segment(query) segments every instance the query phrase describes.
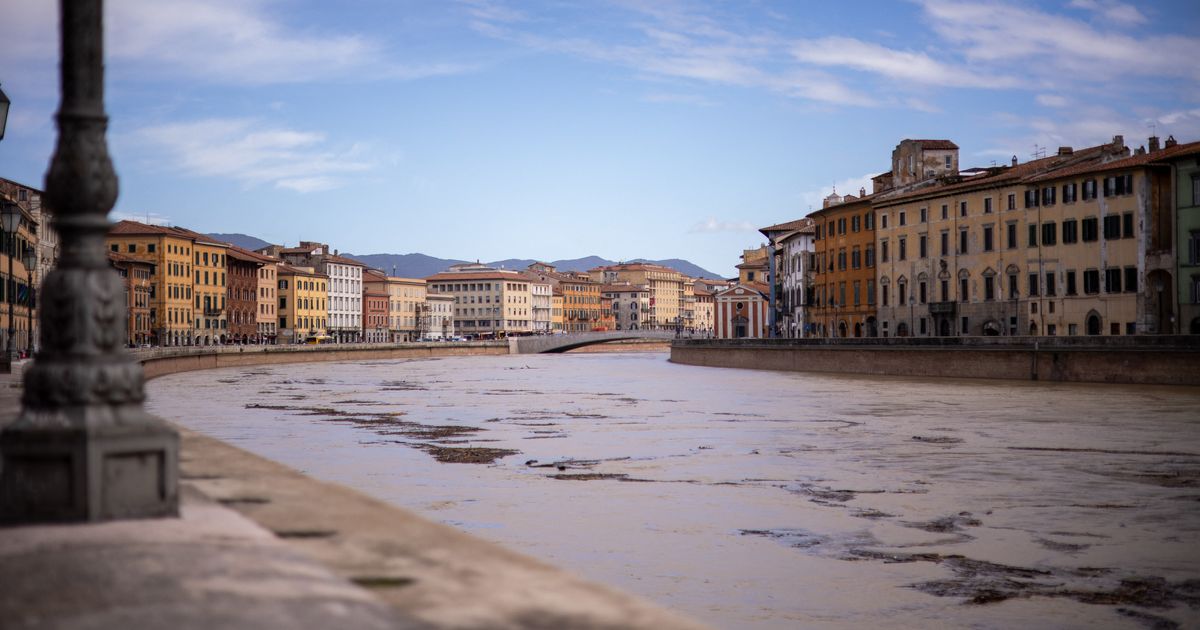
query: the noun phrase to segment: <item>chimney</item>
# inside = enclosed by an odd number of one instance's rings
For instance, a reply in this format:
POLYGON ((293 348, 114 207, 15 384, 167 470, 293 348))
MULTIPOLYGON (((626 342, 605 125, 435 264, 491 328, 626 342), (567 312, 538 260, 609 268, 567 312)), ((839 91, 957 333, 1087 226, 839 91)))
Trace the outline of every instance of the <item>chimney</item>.
POLYGON ((1150 136, 1148 140, 1148 150, 1151 154, 1160 150, 1160 141, 1159 137, 1155 136, 1150 136))
POLYGON ((336 249, 334 249, 333 255, 337 256, 338 254, 339 256, 339 251, 336 249))
POLYGON ((1134 155, 1143 155, 1147 152, 1146 151, 1145 147, 1141 146, 1138 147, 1138 148, 1134 150, 1134 155))
POLYGON ((1165 143, 1165 148, 1171 148, 1177 145, 1177 142, 1173 135, 1169 135, 1165 143))
POLYGON ((1018 165, 1018 159, 1016 155, 1013 155, 1011 159, 1011 166, 1014 167, 1018 165))
POLYGON ((860 187, 860 198, 866 196, 865 187, 860 187))
POLYGON ((1057 153, 1058 156, 1069 156, 1073 154, 1073 148, 1069 146, 1059 146, 1057 153))
POLYGON ((1124 144, 1123 135, 1113 135, 1113 139, 1111 144, 1117 147, 1124 148, 1124 144))

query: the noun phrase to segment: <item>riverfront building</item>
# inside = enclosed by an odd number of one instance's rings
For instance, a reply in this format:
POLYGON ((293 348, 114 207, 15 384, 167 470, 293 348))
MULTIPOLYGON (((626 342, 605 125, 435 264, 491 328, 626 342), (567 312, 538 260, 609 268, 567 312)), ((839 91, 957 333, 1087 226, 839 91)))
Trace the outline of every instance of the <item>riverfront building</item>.
MULTIPOLYGON (((807 216, 815 221, 810 274, 811 294, 809 335, 821 337, 873 337, 878 335, 875 292, 876 279, 875 221, 872 206, 873 196, 860 189, 859 195, 829 196, 821 209, 807 216)), ((794 258, 785 273, 788 278, 795 275, 796 262, 794 258)))
POLYGON ((236 343, 261 343, 259 310, 264 298, 260 294, 261 269, 266 266, 274 267, 274 260, 239 247, 230 245, 227 251, 227 314, 232 341, 236 343))
POLYGON ((150 343, 152 334, 151 317, 151 299, 152 281, 155 269, 154 263, 109 250, 107 254, 110 265, 114 268, 123 281, 127 309, 126 330, 126 343, 133 348, 150 343))
MULTIPOLYGON (((786 338, 797 338, 803 336, 815 326, 810 323, 809 288, 815 281, 810 277, 815 269, 813 255, 818 224, 810 216, 802 219, 762 228, 760 232, 769 239, 768 251, 773 253, 775 272, 774 282, 775 288, 774 293, 777 335, 786 338)), ((770 281, 770 258, 768 258, 768 269, 766 279, 770 281)), ((739 267, 739 272, 748 273, 753 270, 739 267)))
POLYGON ((426 295, 425 309, 428 315, 429 323, 424 334, 433 339, 445 339, 457 336, 454 324, 454 297, 450 295, 444 295, 432 293, 426 295))
POLYGON ((192 345, 199 336, 199 329, 194 326, 193 314, 199 312, 193 308, 194 291, 193 258, 195 240, 191 233, 177 228, 154 226, 132 221, 120 221, 109 230, 105 239, 110 251, 155 264, 156 274, 152 277, 153 285, 150 312, 151 331, 150 343, 164 346, 192 345))
POLYGON ((549 286, 551 309, 555 289, 561 294, 563 305, 561 330, 565 332, 583 332, 606 327, 605 312, 601 298, 601 284, 587 273, 569 272, 561 272, 554 266, 547 263, 537 262, 529 266, 523 274, 533 285, 540 284, 549 286))
POLYGON ((769 302, 768 297, 769 287, 762 283, 739 283, 717 294, 714 299, 716 308, 714 337, 722 339, 762 338, 767 336, 769 302))
POLYGON ((256 322, 257 338, 259 343, 270 344, 277 344, 278 330, 278 281, 277 274, 280 262, 275 259, 264 256, 264 264, 258 269, 257 280, 257 295, 256 322))
POLYGON ((425 279, 430 292, 454 297, 454 327, 460 335, 469 335, 481 338, 496 338, 507 335, 528 333, 532 331, 532 297, 529 280, 516 271, 495 269, 476 263, 466 263, 451 266, 449 270, 429 277, 425 279))
POLYGON ((1176 228, 1175 247, 1177 264, 1176 281, 1173 286, 1164 285, 1161 291, 1155 286, 1156 298, 1169 304, 1173 293, 1179 306, 1179 314, 1175 329, 1179 333, 1200 334, 1200 149, 1194 143, 1182 149, 1175 149, 1174 138, 1167 138, 1167 149, 1174 150, 1161 160, 1169 170, 1176 212, 1175 217, 1176 228))
POLYGON ((278 279, 279 312, 278 330, 282 343, 300 343, 310 339, 315 340, 327 339, 325 332, 328 328, 328 277, 310 267, 297 267, 285 264, 280 264, 277 271, 278 279))
POLYGON ((684 276, 679 272, 663 266, 647 263, 625 263, 601 267, 588 270, 593 281, 604 284, 628 283, 632 285, 646 285, 650 291, 650 309, 647 319, 641 323, 641 328, 664 329, 672 329, 682 325, 682 310, 684 306, 684 276))
POLYGON ((650 309, 650 292, 648 286, 621 283, 605 285, 601 288, 603 296, 611 300, 611 310, 614 330, 639 330, 648 317, 650 309))
POLYGON ((362 340, 362 275, 366 265, 357 261, 340 256, 336 250, 331 251, 327 244, 302 240, 298 247, 284 248, 274 245, 258 250, 262 254, 279 257, 287 264, 300 267, 309 267, 328 277, 326 302, 329 310, 325 318, 328 323, 328 330, 322 330, 323 334, 328 333, 336 342, 354 342, 362 340))

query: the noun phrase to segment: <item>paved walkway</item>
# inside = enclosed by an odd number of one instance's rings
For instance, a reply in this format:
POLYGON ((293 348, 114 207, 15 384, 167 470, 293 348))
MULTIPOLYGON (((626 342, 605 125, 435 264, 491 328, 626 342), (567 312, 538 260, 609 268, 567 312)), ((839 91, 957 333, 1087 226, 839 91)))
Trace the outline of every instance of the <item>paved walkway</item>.
MULTIPOLYGON (((0 528, 0 626, 3 630, 136 628, 182 630, 207 628, 300 629, 452 628, 459 629, 699 629, 699 624, 637 598, 581 579, 566 572, 373 499, 348 488, 316 481, 288 468, 181 427, 181 518, 0 528)), ((19 393, 12 375, 0 375, 0 427, 16 415, 19 393)))

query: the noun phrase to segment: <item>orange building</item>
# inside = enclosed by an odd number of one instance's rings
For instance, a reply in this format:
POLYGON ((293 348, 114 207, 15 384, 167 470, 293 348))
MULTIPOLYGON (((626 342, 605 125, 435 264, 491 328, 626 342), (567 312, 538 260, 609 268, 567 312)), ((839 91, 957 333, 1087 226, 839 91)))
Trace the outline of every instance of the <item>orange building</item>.
POLYGON ((825 207, 808 215, 816 224, 810 282, 811 294, 807 335, 821 337, 873 337, 878 335, 875 298, 876 285, 875 221, 872 206, 873 195, 847 195, 839 200, 827 198, 825 207))

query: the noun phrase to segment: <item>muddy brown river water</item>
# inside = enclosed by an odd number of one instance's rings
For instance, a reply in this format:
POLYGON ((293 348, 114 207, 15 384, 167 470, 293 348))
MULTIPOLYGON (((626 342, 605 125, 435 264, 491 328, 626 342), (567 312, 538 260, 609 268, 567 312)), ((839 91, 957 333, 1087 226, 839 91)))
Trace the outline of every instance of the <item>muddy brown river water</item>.
POLYGON ((663 353, 478 357, 234 368, 165 376, 148 384, 152 412, 326 480, 334 481, 655 601, 721 628, 983 627, 1132 628, 1200 627, 1200 389, 991 381, 884 378, 715 369, 670 364, 663 353))

